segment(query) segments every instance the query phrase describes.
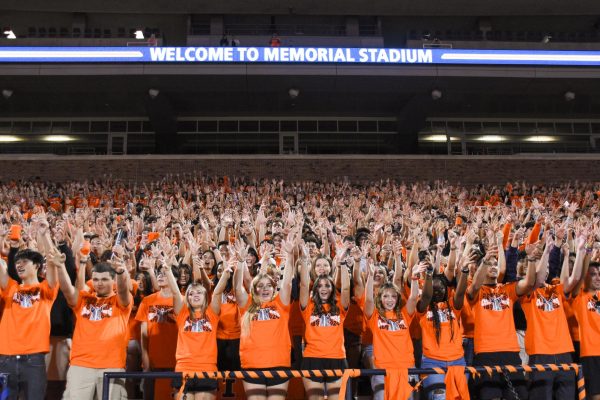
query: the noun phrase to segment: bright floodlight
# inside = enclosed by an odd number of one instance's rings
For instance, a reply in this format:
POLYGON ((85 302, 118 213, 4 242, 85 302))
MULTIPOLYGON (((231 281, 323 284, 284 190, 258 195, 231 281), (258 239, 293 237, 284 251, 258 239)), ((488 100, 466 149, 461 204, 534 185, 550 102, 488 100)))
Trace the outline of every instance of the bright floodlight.
POLYGON ((136 30, 135 33, 135 39, 144 39, 144 35, 142 30, 136 30))
POLYGON ((0 143, 4 143, 17 142, 24 140, 23 139, 17 136, 11 135, 0 135, 0 143))
MULTIPOLYGON (((447 141, 447 137, 446 135, 436 134, 437 135, 432 135, 424 136, 421 140, 432 142, 445 142, 447 141)), ((456 141, 460 140, 459 137, 450 137, 451 142, 452 141, 456 141)))
POLYGON ((498 135, 485 135, 477 138, 478 141, 487 142, 500 142, 505 140, 506 139, 502 136, 498 135))
POLYGON ((5 99, 9 99, 12 96, 13 92, 12 90, 8 89, 3 89, 2 91, 2 95, 5 99))
POLYGON ((538 136, 532 136, 525 138, 526 141, 531 142, 537 142, 539 143, 543 142, 545 143, 550 142, 554 142, 558 140, 558 138, 554 136, 548 136, 540 135, 538 136))
POLYGON ((5 30, 4 33, 5 34, 7 39, 16 39, 16 36, 12 30, 5 30))
POLYGON ((47 135, 42 138, 42 140, 49 142, 67 142, 74 141, 77 139, 73 137, 65 135, 47 135))

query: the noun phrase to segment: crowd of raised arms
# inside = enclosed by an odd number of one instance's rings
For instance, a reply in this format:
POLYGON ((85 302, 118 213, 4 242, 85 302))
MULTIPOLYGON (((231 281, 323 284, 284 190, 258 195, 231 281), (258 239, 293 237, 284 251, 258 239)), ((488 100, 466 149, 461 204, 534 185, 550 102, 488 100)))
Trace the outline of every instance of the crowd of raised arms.
MULTIPOLYGON (((464 365, 583 364, 588 399, 600 399, 600 187, 593 184, 532 185, 524 182, 466 187, 445 182, 402 183, 385 180, 370 183, 259 180, 186 174, 138 185, 108 178, 91 182, 46 183, 39 180, 6 182, 0 186, 0 251, 0 373, 8 373, 9 398, 16 399, 19 391, 29 399, 44 399, 48 353, 54 352, 59 375, 67 379, 63 399, 92 399, 101 394, 104 371, 179 371, 184 379, 147 381, 142 385, 144 399, 168 399, 185 394, 187 399, 215 399, 218 381, 194 376, 195 371, 384 368, 388 374, 370 378, 374 399, 408 399, 411 395, 407 367, 449 367, 448 375, 432 375, 424 380, 422 398, 467 398, 573 399, 576 391, 574 371, 505 374, 512 385, 499 375, 464 376, 464 365)), ((289 379, 257 376, 242 382, 247 399, 285 399, 289 379)), ((339 377, 312 377, 302 379, 307 399, 338 399, 341 382, 339 377)), ((111 382, 110 399, 140 396, 140 387, 118 379, 111 382)), ((356 380, 348 385, 346 396, 356 395, 356 380)))

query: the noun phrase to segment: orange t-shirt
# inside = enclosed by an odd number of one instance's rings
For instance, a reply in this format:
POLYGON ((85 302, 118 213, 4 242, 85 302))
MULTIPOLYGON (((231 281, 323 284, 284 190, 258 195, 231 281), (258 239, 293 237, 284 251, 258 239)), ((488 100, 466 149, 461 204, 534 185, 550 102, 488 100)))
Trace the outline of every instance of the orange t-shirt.
POLYGON ((299 336, 304 336, 305 326, 300 307, 298 299, 291 302, 291 306, 289 325, 290 337, 299 336))
POLYGON ((597 300, 600 296, 600 291, 593 294, 581 291, 574 299, 573 304, 573 310, 579 323, 580 353, 580 357, 596 356, 600 356, 600 304, 597 300))
POLYGON ((452 361, 464 357, 464 353, 462 345, 462 327, 459 323, 461 311, 454 308, 453 290, 448 290, 448 303, 451 305, 449 310, 445 301, 436 304, 440 323, 440 333, 439 344, 436 338, 433 322, 433 313, 430 308, 423 313, 418 313, 418 319, 422 334, 422 339, 423 355, 428 358, 445 361, 452 361))
POLYGON ((128 337, 128 320, 134 303, 132 298, 127 307, 120 307, 116 293, 108 297, 100 298, 85 291, 80 291, 77 304, 73 308, 76 321, 73 337, 71 355, 71 365, 92 368, 125 368, 126 352, 128 337))
POLYGON ((306 308, 301 312, 306 326, 305 333, 306 346, 303 355, 305 357, 336 359, 345 359, 346 355, 344 345, 344 339, 343 324, 348 311, 343 309, 339 297, 336 302, 339 311, 335 314, 331 313, 329 304, 323 304, 323 314, 319 315, 314 315, 315 305, 311 298, 306 308))
POLYGON ((239 339, 241 330, 240 323, 240 319, 238 307, 233 289, 231 292, 222 294, 222 300, 220 318, 217 330, 217 338, 220 339, 230 340, 239 339))
POLYGON ((500 352, 518 352, 520 348, 518 344, 512 309, 518 297, 516 293, 516 281, 505 285, 499 284, 494 287, 485 285, 481 287, 476 298, 471 303, 475 319, 474 339, 475 353, 500 352))
POLYGON ((579 331, 579 325, 573 309, 573 303, 574 299, 570 296, 564 303, 564 309, 567 320, 567 322, 572 341, 576 342, 580 342, 579 331))
MULTIPOLYGON (((291 342, 288 329, 290 310, 290 305, 283 305, 278 294, 273 301, 266 302, 261 304, 261 307, 250 322, 250 332, 246 335, 242 335, 240 339, 240 358, 242 368, 258 368, 289 367, 291 364, 291 342)), ((249 296, 247 304, 240 309, 241 321, 252 302, 251 296, 249 296)))
POLYGON ((0 355, 20 355, 49 352, 50 325, 50 312, 58 291, 58 283, 54 288, 50 288, 47 281, 32 285, 20 285, 14 280, 9 278, 7 287, 1 291, 0 302, 0 348, 0 355))
POLYGON ((346 317, 344 321, 344 328, 356 335, 361 336, 363 332, 364 328, 364 315, 362 310, 356 300, 352 297, 348 311, 346 317))
POLYGON ((383 318, 376 309, 369 319, 368 322, 373 335, 373 345, 374 363, 376 368, 393 369, 413 367, 415 364, 412 341, 409 330, 409 326, 414 316, 409 315, 404 307, 401 311, 401 316, 399 320, 394 311, 386 311, 383 318))
POLYGON ((177 361, 175 370, 180 372, 189 371, 217 371, 217 348, 216 337, 219 316, 215 314, 210 306, 206 310, 202 318, 191 320, 188 307, 184 306, 179 313, 176 318, 178 333, 176 356, 177 361))
POLYGON ((474 326, 475 322, 472 307, 470 302, 465 299, 463 303, 463 307, 461 311, 461 322, 463 330, 463 338, 469 338, 474 339, 474 326))
POLYGON ((147 322, 148 346, 148 350, 150 365, 150 369, 167 368, 174 368, 176 363, 175 358, 177 343, 178 331, 175 314, 173 308, 173 300, 171 296, 163 297, 159 291, 144 298, 139 306, 135 319, 140 323, 147 322))
POLYGON ((526 317, 527 323, 527 328, 525 336, 525 347, 528 355, 542 354, 546 355, 553 354, 562 354, 574 351, 568 328, 567 320, 563 306, 566 302, 564 292, 564 288, 562 284, 558 284, 536 289, 527 296, 522 299, 522 307, 526 317))

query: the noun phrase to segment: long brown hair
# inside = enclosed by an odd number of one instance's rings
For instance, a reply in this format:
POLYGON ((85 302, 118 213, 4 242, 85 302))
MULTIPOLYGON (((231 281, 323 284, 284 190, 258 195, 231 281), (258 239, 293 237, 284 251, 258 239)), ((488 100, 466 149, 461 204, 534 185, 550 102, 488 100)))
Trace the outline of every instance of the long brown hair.
POLYGON ((324 304, 329 304, 330 314, 333 315, 339 315, 339 310, 336 303, 336 291, 335 284, 333 280, 330 276, 326 275, 319 275, 315 280, 312 289, 312 296, 311 298, 314 304, 313 315, 319 316, 325 313, 324 308, 324 304), (331 284, 332 291, 328 299, 324 302, 320 297, 318 291, 319 283, 324 280, 327 281, 331 284))
POLYGON ((379 287, 377 293, 375 297, 375 305, 377 310, 379 314, 382 318, 386 318, 385 315, 386 310, 385 309, 382 302, 382 296, 386 290, 392 290, 396 292, 398 299, 393 311, 395 312, 397 318, 400 319, 401 317, 401 310, 404 306, 404 301, 400 289, 396 285, 392 283, 386 282, 379 287))
POLYGON ((188 286, 185 292, 184 301, 188 309, 190 315, 190 319, 195 320, 195 314, 194 310, 189 302, 188 297, 191 291, 195 289, 200 289, 201 293, 203 293, 204 297, 204 304, 200 306, 200 312, 201 316, 204 316, 208 305, 208 293, 206 289, 202 284, 198 283, 192 283, 188 285, 188 286))
POLYGON ((258 312, 261 307, 261 302, 257 293, 256 289, 259 282, 263 279, 268 279, 273 286, 275 294, 276 292, 276 285, 274 280, 270 274, 260 273, 252 280, 251 287, 251 294, 250 292, 251 303, 247 310, 244 314, 242 318, 241 327, 241 335, 245 336, 249 335, 251 326, 250 322, 256 316, 258 312))

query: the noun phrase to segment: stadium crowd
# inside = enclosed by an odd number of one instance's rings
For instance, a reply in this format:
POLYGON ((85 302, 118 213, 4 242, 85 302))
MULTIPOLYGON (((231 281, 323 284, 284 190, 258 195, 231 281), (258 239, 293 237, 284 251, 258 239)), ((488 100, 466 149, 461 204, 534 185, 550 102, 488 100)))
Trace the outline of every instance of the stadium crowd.
MULTIPOLYGON (((193 376, 195 371, 242 370, 381 368, 389 373, 370 378, 374 399, 410 397, 408 367, 449 367, 448 375, 431 375, 422 382, 425 398, 477 398, 564 399, 575 398, 575 371, 505 373, 511 385, 499 375, 464 376, 464 365, 582 364, 588 398, 600 400, 600 187, 592 184, 532 185, 524 182, 468 187, 442 182, 399 183, 388 180, 368 183, 303 181, 299 182, 204 176, 196 173, 166 177, 157 183, 131 184, 107 177, 103 181, 51 183, 38 180, 6 182, 0 186, 1 229, 0 234, 0 373, 8 373, 9 398, 44 399, 50 353, 67 384, 63 399, 92 399, 101 394, 104 371, 180 371, 184 377, 170 382, 145 380, 143 398, 168 399, 178 391, 193 399, 215 399, 218 382, 193 376)), ((284 378, 259 378, 245 378, 243 385, 248 399, 285 399, 289 381, 284 378)), ((342 379, 315 376, 303 379, 307 399, 337 399, 342 379)), ((133 397, 140 387, 115 379, 110 386, 110 399, 133 397)), ((348 397, 356 393, 355 381, 347 389, 348 397)))

